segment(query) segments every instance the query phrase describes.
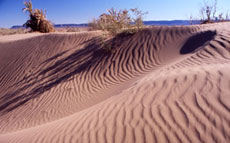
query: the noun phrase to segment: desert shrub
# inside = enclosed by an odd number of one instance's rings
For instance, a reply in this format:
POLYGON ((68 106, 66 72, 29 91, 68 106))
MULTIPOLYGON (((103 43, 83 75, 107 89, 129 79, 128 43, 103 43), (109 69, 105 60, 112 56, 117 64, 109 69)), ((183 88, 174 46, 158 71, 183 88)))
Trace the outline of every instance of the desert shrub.
POLYGON ((205 0, 204 3, 200 10, 201 19, 201 23, 203 24, 208 23, 213 23, 215 19, 216 10, 217 4, 217 0, 215 0, 215 3, 213 4, 208 4, 205 0))
POLYGON ((135 9, 131 9, 131 10, 135 16, 135 18, 133 18, 134 25, 139 32, 140 28, 141 30, 144 24, 143 23, 143 17, 146 13, 147 15, 147 12, 141 12, 143 11, 136 9, 138 8, 133 8, 135 9))
POLYGON ((74 27, 67 27, 66 30, 66 32, 80 32, 80 28, 74 27))
POLYGON ((120 10, 118 11, 112 8, 108 10, 108 13, 102 13, 98 19, 93 19, 89 24, 90 27, 95 30, 100 30, 107 31, 112 35, 116 35, 124 31, 132 33, 139 30, 143 27, 143 15, 146 14, 136 8, 131 10, 135 16, 134 18, 129 15, 129 11, 127 10, 120 10))
POLYGON ((131 17, 128 10, 120 10, 118 11, 112 8, 113 9, 109 9, 107 13, 104 13, 100 15, 98 19, 96 19, 94 18, 89 24, 89 28, 90 26, 91 30, 100 30, 104 31, 101 39, 99 43, 99 44, 104 51, 106 53, 111 54, 115 52, 115 50, 114 43, 111 41, 109 39, 114 36, 118 36, 121 34, 127 35, 131 35, 140 30, 143 26, 143 15, 146 14, 136 8, 129 10, 134 13, 132 14, 136 17, 131 17), (109 35, 107 34, 108 32, 109 34, 109 35))
POLYGON ((219 22, 226 20, 224 18, 224 14, 222 13, 221 12, 218 16, 218 21, 221 21, 219 22))
POLYGON ((191 15, 190 14, 189 20, 189 24, 191 25, 198 24, 194 21, 198 20, 196 19, 191 15))
POLYGON ((229 13, 228 12, 224 15, 223 11, 222 13, 221 13, 217 16, 219 17, 215 19, 219 22, 222 22, 229 21, 229 13))
POLYGON ((130 16, 128 15, 128 11, 126 10, 121 10, 117 12, 116 10, 112 8, 113 9, 108 10, 108 14, 105 14, 105 13, 100 16, 98 22, 97 27, 102 30, 107 30, 110 34, 115 35, 118 33, 119 33, 123 30, 122 29, 128 28, 130 26, 131 20, 130 16))
POLYGON ((20 34, 24 34, 28 32, 28 30, 23 28, 12 29, 4 28, 0 28, 0 36, 3 35, 7 35, 20 34))
POLYGON ((219 22, 228 21, 229 19, 228 13, 226 13, 226 18, 224 18, 224 14, 223 12, 218 14, 217 13, 217 2, 219 1, 215 0, 212 4, 204 0, 203 3, 203 5, 200 10, 200 16, 201 24, 205 24, 210 23, 219 22))
POLYGON ((24 2, 25 8, 23 8, 24 13, 25 12, 29 12, 30 19, 28 20, 27 21, 24 25, 24 26, 31 28, 32 31, 38 31, 43 33, 52 32, 54 31, 54 28, 50 21, 49 22, 46 18, 46 14, 43 10, 37 9, 33 9, 32 6, 32 2, 30 1, 26 1, 28 2, 24 2))
POLYGON ((93 18, 93 20, 89 22, 90 31, 91 30, 97 30, 101 28, 98 26, 99 24, 97 19, 93 18))
POLYGON ((228 21, 229 21, 229 11, 227 12, 225 17, 227 18, 224 18, 228 21))

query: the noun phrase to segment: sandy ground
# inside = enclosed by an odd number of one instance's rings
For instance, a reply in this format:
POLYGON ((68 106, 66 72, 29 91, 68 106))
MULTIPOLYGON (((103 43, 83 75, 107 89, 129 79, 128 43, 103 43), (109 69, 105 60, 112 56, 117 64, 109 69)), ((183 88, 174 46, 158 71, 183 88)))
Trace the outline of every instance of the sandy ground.
POLYGON ((0 143, 27 143, 77 143, 135 143, 230 143, 230 29, 230 23, 220 23, 201 26, 169 27, 154 27, 146 29, 133 35, 120 35, 102 43, 99 37, 102 33, 98 32, 85 32, 66 34, 31 34, 4 36, 0 37, 0 143), (107 52, 102 46, 114 49, 107 52))

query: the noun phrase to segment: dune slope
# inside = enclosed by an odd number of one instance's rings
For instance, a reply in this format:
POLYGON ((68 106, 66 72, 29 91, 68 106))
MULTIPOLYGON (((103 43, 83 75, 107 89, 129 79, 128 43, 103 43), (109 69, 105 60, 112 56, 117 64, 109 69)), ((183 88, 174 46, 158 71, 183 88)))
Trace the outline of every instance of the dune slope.
POLYGON ((229 74, 230 66, 230 36, 229 23, 220 23, 201 26, 171 27, 153 27, 131 35, 119 35, 105 42, 100 39, 101 32, 87 32, 72 34, 39 34, 22 38, 0 37, 0 142, 17 142, 21 143, 30 142, 45 142, 49 143, 66 142, 112 142, 141 143, 145 142, 174 143, 226 143, 230 142, 230 78, 229 74), (111 47, 112 51, 103 49, 111 47))

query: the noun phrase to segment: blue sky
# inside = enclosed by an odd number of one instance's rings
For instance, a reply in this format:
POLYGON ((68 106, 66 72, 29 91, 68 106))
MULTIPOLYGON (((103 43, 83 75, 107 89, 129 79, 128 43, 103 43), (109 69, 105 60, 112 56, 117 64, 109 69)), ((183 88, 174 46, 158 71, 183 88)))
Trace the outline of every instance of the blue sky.
MULTIPOLYGON (((145 17, 145 20, 168 20, 189 19, 190 15, 192 15, 195 17, 199 15, 199 10, 203 1, 204 0, 32 0, 34 8, 45 9, 47 10, 47 18, 56 24, 75 23, 86 23, 94 17, 98 17, 101 13, 106 12, 106 10, 110 8, 123 9, 138 8, 144 11, 148 11, 148 13, 145 17)), ((22 8, 24 7, 23 2, 26 0, 0 0, 0 27, 8 28, 14 25, 22 25, 28 19, 28 15, 23 13, 22 8)), ((218 12, 227 12, 227 10, 230 10, 230 0, 218 0, 218 12)), ((213 0, 205 0, 210 2, 213 0)))

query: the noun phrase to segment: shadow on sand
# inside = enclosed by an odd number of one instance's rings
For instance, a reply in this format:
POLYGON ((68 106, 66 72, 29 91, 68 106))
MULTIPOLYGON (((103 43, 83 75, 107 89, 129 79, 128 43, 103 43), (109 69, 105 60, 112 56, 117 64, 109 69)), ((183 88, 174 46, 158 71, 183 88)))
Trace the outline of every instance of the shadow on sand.
POLYGON ((180 54, 186 54, 193 53, 204 46, 206 43, 212 40, 213 40, 217 33, 215 32, 217 31, 204 31, 206 32, 202 32, 195 35, 189 38, 186 42, 182 47, 180 50, 180 54))
MULTIPOLYGON (((111 54, 116 54, 110 51, 113 50, 121 44, 128 38, 133 35, 127 35, 121 34, 105 42, 101 37, 95 37, 81 44, 86 45, 82 49, 74 51, 70 54, 66 55, 67 51, 58 54, 50 58, 45 61, 39 66, 40 68, 37 72, 33 72, 22 80, 11 86, 12 92, 5 94, 0 97, 0 116, 15 109, 23 105, 32 99, 39 97, 43 93, 58 85, 59 84, 68 80, 75 75, 79 74, 82 72, 88 72, 90 69, 93 70, 97 68, 104 68, 106 64, 108 64, 111 54), (111 45, 113 49, 107 50, 101 45, 111 45), (57 60, 57 58, 62 56, 62 59, 57 60), (43 69, 44 65, 50 65, 43 69)), ((80 45, 76 45, 77 48, 80 45)))
MULTIPOLYGON (((15 109, 23 105, 32 99, 39 97, 40 95, 61 83, 68 81, 72 77, 83 72, 90 72, 88 74, 92 74, 96 70, 104 69, 106 65, 111 64, 111 57, 114 54, 119 54, 117 50, 126 41, 136 34, 123 33, 105 42, 101 37, 96 37, 82 43, 85 47, 83 49, 72 51, 69 55, 67 50, 52 57, 51 57, 42 63, 37 69, 33 69, 32 73, 24 78, 20 81, 10 87, 12 92, 9 92, 4 95, 1 95, 0 100, 0 116, 15 109), (110 47, 110 50, 106 50, 102 45, 106 45, 110 47), (115 52, 111 52, 112 49, 115 52)), ((180 51, 181 54, 186 54, 194 52, 198 48, 202 46, 207 42, 213 39, 217 32, 209 31, 197 34, 189 39, 187 41, 182 47, 180 51)), ((142 34, 148 31, 142 31, 142 33, 142 34)), ((140 35, 141 33, 135 33, 140 35)), ((124 48, 130 48, 128 47, 122 47, 124 48)), ((76 45, 77 47, 81 45, 76 45)))

